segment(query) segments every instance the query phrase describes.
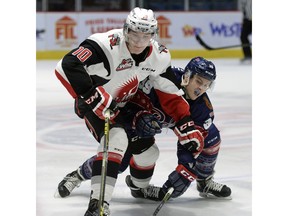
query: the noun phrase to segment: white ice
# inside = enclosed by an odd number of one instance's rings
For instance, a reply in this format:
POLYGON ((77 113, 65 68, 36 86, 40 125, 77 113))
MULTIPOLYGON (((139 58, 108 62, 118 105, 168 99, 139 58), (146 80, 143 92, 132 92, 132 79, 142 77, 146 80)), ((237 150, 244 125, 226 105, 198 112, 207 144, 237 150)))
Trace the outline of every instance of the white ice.
MULTIPOLYGON (((217 78, 216 85, 213 91, 208 93, 215 109, 215 123, 221 131, 222 143, 216 166, 215 180, 228 185, 232 190, 232 200, 208 200, 199 197, 194 182, 182 197, 170 201, 162 208, 158 215, 173 216, 177 215, 206 216, 252 216, 252 80, 251 65, 240 65, 238 59, 212 59, 217 69, 217 78)), ((37 118, 36 139, 37 143, 36 150, 37 155, 36 164, 36 202, 36 216, 75 216, 84 215, 88 205, 90 190, 90 182, 84 182, 80 187, 75 189, 68 198, 54 198, 54 193, 58 184, 66 174, 74 170, 89 157, 95 154, 97 145, 81 120, 73 112, 73 100, 55 76, 54 69, 57 61, 37 61, 36 76, 37 92, 37 118)), ((110 206, 112 216, 150 216, 159 203, 132 198, 124 180, 129 171, 127 170, 119 175, 110 206)), ((157 136, 156 140, 161 152, 151 183, 160 186, 165 182, 168 175, 177 165, 177 161, 175 152, 176 146, 176 139, 172 131, 164 130, 162 134, 157 136)), ((173 60, 173 65, 184 67, 188 60, 173 60)))

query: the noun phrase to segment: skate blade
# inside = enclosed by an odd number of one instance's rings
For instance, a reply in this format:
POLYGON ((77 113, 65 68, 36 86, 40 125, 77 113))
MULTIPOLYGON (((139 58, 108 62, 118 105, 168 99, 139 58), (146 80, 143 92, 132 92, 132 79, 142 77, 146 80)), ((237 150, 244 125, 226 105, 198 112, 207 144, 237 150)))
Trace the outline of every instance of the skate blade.
POLYGON ((54 194, 54 198, 62 198, 60 195, 58 191, 58 189, 57 189, 54 194))
POLYGON ((223 200, 232 200, 232 197, 231 196, 225 197, 218 197, 211 194, 203 193, 200 192, 199 195, 200 197, 208 199, 223 200))

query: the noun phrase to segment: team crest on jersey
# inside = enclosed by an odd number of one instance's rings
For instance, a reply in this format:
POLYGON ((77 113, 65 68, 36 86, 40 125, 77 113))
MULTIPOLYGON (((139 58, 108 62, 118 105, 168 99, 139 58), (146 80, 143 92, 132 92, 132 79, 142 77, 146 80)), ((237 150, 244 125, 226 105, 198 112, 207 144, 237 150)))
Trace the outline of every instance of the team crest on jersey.
POLYGON ((130 100, 135 94, 137 91, 139 82, 138 81, 137 76, 135 76, 126 81, 120 86, 117 89, 117 98, 116 96, 115 100, 117 103, 126 102, 130 100))
POLYGON ((110 39, 110 48, 113 49, 113 46, 119 45, 120 41, 120 38, 118 34, 113 34, 108 36, 110 39))
POLYGON ((160 45, 159 48, 158 48, 160 53, 164 52, 167 53, 168 52, 167 48, 163 45, 160 45))
POLYGON ((169 127, 173 127, 175 124, 174 120, 171 117, 170 121, 166 116, 162 110, 155 107, 153 107, 152 110, 153 115, 155 116, 162 125, 162 127, 168 128, 169 127))
POLYGON ((130 57, 129 59, 123 59, 122 61, 116 69, 116 71, 119 71, 127 69, 132 67, 133 65, 133 61, 130 57))

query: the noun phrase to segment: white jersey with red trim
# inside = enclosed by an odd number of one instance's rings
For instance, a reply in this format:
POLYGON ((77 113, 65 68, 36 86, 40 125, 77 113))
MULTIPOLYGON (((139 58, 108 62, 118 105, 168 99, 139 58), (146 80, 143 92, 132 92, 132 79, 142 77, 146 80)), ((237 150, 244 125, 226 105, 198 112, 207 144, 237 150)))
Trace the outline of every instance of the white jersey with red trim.
POLYGON ((182 98, 183 92, 180 87, 176 85, 176 78, 173 73, 171 67, 171 56, 169 51, 165 46, 161 45, 155 40, 151 40, 150 46, 146 48, 144 52, 136 56, 131 55, 127 47, 123 33, 123 29, 116 29, 103 33, 97 33, 92 35, 82 42, 78 48, 74 49, 70 52, 57 64, 55 72, 58 78, 74 98, 84 94, 96 86, 103 86, 106 91, 112 95, 113 99, 117 102, 119 107, 123 107, 133 96, 137 91, 140 82, 149 76, 150 79, 159 97, 160 102, 164 109, 174 117, 176 121, 189 114, 189 107, 186 101, 182 98), (181 105, 181 109, 176 109, 181 105))

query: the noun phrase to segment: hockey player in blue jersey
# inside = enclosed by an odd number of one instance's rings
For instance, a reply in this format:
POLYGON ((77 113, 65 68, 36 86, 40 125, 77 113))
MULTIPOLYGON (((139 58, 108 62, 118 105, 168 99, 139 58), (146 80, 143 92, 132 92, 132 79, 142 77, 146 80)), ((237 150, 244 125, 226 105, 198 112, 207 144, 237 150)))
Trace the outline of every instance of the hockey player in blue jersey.
MULTIPOLYGON (((152 86, 148 78, 142 81, 137 94, 131 103, 127 107, 127 130, 130 137, 130 143, 127 151, 122 161, 120 172, 122 172, 129 166, 131 175, 126 176, 126 183, 130 187, 132 196, 136 198, 143 198, 158 201, 162 200, 169 188, 173 187, 174 191, 171 197, 174 198, 178 197, 185 192, 193 181, 197 181, 197 189, 202 197, 230 198, 231 190, 228 186, 213 181, 214 169, 220 147, 221 140, 219 131, 213 122, 214 118, 213 108, 206 91, 213 88, 216 77, 216 69, 213 63, 201 57, 196 57, 191 60, 184 69, 173 67, 174 72, 185 93, 185 98, 189 104, 191 115, 189 118, 202 133, 205 138, 204 146, 197 148, 191 146, 187 146, 179 140, 177 144, 177 150, 178 164, 168 177, 167 181, 160 187, 150 185, 145 188, 136 186, 141 179, 145 179, 146 174, 150 175, 153 174, 154 169, 144 171, 139 169, 133 161, 133 155, 145 148, 146 143, 149 147, 150 140, 156 134, 161 132, 161 126, 171 128, 177 135, 177 128, 182 124, 178 122, 175 128, 175 123, 171 117, 164 113, 152 86), (139 144, 137 149, 133 143, 136 142, 139 144)), ((57 193, 62 197, 69 196, 73 189, 81 184, 82 181, 87 180, 91 178, 91 168, 95 155, 82 164, 78 169, 69 174, 59 183, 57 193)), ((183 122, 190 122, 186 120, 183 122)))
MULTIPOLYGON (((129 176, 126 177, 126 184, 130 187, 132 196, 139 198, 143 198, 158 201, 162 200, 169 188, 173 187, 174 191, 171 197, 174 198, 178 197, 183 194, 195 179, 197 183, 197 189, 201 197, 220 198, 231 199, 231 189, 227 186, 213 181, 214 169, 220 147, 221 139, 219 131, 213 121, 214 119, 214 114, 213 107, 206 92, 208 89, 212 89, 214 87, 216 76, 216 69, 213 63, 201 57, 195 57, 187 65, 184 70, 181 68, 172 68, 182 86, 185 93, 185 97, 190 106, 191 118, 203 133, 205 139, 203 149, 196 150, 194 149, 186 149, 178 140, 177 149, 178 164, 174 171, 168 176, 168 180, 164 183, 162 187, 158 187, 151 185, 148 188, 142 189, 137 188, 133 183, 133 177, 129 176)), ((151 89, 149 97, 152 100, 158 117, 163 115, 159 114, 161 107, 155 98, 155 95, 151 89)), ((166 114, 164 120, 159 122, 163 125, 169 121, 171 125, 171 119, 166 114)), ((149 83, 143 85, 147 94, 149 91, 149 83)))

